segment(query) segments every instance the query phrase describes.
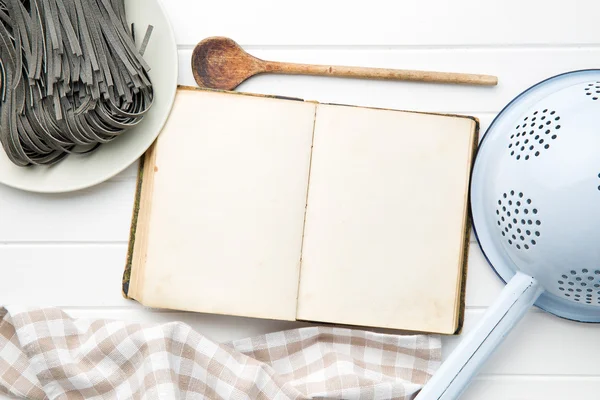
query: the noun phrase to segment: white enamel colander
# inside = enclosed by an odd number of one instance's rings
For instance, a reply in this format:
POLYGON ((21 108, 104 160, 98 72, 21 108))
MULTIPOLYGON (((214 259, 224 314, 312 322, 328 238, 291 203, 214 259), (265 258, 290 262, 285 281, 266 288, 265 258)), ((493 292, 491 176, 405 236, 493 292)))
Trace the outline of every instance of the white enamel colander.
POLYGON ((457 399, 482 365, 532 305, 563 318, 584 322, 600 322, 600 70, 583 70, 562 74, 538 83, 514 99, 496 118, 482 139, 473 170, 470 195, 473 224, 481 248, 486 258, 502 280, 508 283, 499 298, 473 330, 469 332, 416 398, 420 400, 457 399))

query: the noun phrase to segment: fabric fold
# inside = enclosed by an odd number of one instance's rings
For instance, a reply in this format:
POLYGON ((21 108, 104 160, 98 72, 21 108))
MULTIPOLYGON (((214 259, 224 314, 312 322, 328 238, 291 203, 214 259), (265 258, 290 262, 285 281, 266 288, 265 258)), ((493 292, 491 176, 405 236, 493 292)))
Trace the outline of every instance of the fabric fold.
POLYGON ((412 399, 438 368, 441 362, 441 338, 437 335, 391 335, 351 329, 317 326, 273 333, 226 343, 217 343, 182 323, 144 324, 123 321, 74 319, 60 309, 7 307, 0 309, 0 390, 18 398, 39 399, 349 399, 412 399))

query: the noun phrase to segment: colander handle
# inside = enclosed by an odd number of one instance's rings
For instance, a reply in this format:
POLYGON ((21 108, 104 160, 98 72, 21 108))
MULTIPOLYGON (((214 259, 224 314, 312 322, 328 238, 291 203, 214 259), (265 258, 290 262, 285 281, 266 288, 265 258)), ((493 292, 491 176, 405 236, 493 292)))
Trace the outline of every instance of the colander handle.
POLYGON ((462 340, 446 361, 442 364, 437 372, 429 381, 414 400, 457 400, 469 384, 471 379, 536 301, 543 291, 536 279, 518 272, 506 286, 499 298, 487 311, 482 318, 462 340))

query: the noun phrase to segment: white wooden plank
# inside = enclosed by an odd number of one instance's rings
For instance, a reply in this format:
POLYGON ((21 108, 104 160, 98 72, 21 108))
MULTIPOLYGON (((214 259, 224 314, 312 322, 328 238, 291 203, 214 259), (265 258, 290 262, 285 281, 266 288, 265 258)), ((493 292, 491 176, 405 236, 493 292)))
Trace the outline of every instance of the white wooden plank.
MULTIPOLYGON (((256 76, 239 86, 237 91, 280 95, 324 102, 424 111, 475 112, 498 112, 518 94, 533 85, 549 77, 572 70, 595 68, 600 64, 600 48, 536 49, 431 49, 413 50, 409 49, 365 48, 355 49, 301 48, 297 49, 260 47, 247 49, 255 56, 269 60, 336 65, 354 65, 374 67, 491 74, 499 77, 499 85, 495 87, 483 87, 406 82, 375 81, 320 77, 272 75, 256 76)), ((195 86, 191 66, 191 49, 179 51, 179 83, 195 86)))
MULTIPOLYGON (((200 314, 153 312, 121 297, 120 285, 126 250, 125 245, 93 246, 6 246, 0 246, 0 264, 3 270, 3 278, 0 282, 0 304, 48 305, 62 307, 84 307, 84 309, 72 309, 76 316, 97 318, 138 319, 157 322, 182 320, 196 327, 200 332, 208 331, 215 340, 223 341, 300 325, 269 321, 200 314), (126 310, 103 309, 85 310, 86 307, 126 307, 126 310)), ((600 357, 600 347, 595 340, 600 332, 600 325, 588 325, 567 321, 539 311, 534 308, 516 328, 486 366, 483 372, 512 374, 523 373, 538 373, 559 374, 567 371, 571 374, 600 374, 600 365, 592 361, 600 357), (538 359, 548 353, 549 349, 560 363, 548 363, 542 366, 538 365, 538 359)), ((493 276, 483 273, 478 277, 475 269, 471 268, 470 277, 476 277, 469 282, 469 293, 489 292, 489 301, 503 288, 499 281, 493 281, 493 276)), ((469 309, 466 316, 465 334, 486 311, 482 309, 469 309)), ((450 352, 460 337, 445 338, 445 355, 450 352)), ((487 271, 482 264, 481 272, 487 271)))
POLYGON ((286 2, 271 0, 212 2, 177 0, 163 0, 175 30, 178 43, 188 45, 195 44, 207 36, 221 35, 231 37, 245 44, 266 45, 465 45, 583 44, 598 43, 598 38, 593 16, 598 14, 600 4, 594 0, 573 0, 567 3, 559 0, 532 0, 528 1, 510 0, 485 6, 478 0, 439 1, 435 2, 415 0, 330 1, 308 0, 291 5, 286 2))
MULTIPOLYGON (((208 330, 210 336, 220 341, 249 336, 262 332, 279 330, 300 325, 212 315, 159 312, 147 310, 135 303, 121 298, 120 283, 127 248, 123 245, 97 246, 53 246, 0 246, 0 264, 3 270, 3 278, 0 282, 0 304, 48 305, 62 307, 78 307, 69 311, 80 317, 107 318, 130 320, 140 318, 147 321, 185 321, 202 332, 208 330), (108 306, 124 307, 128 309, 86 309, 108 306)), ((485 367, 484 372, 511 374, 525 373, 572 374, 600 374, 600 365, 594 362, 600 355, 600 347, 596 340, 600 331, 600 325, 587 325, 564 320, 533 309, 515 329, 485 367), (554 358, 562 362, 538 365, 538 360, 548 353, 550 348, 554 358)), ((500 283, 491 284, 491 277, 490 281, 480 278, 469 283, 482 291, 497 292, 502 289, 500 283)), ((483 314, 484 309, 469 309, 466 316, 465 334, 483 314)), ((447 337, 445 341, 445 355, 450 352, 460 337, 447 337)))
POLYGON ((498 297, 505 285, 501 279, 496 274, 483 255, 482 251, 477 243, 471 243, 470 247, 468 265, 466 296, 466 303, 468 307, 477 308, 487 307, 492 304, 498 297))
POLYGON ((136 162, 122 172, 118 175, 112 178, 111 181, 119 181, 135 179, 138 174, 139 164, 136 160, 136 162))
MULTIPOLYGON (((126 242, 107 245, 95 244, 61 244, 56 241, 44 245, 28 244, 8 244, 0 245, 0 264, 3 274, 0 284, 0 304, 15 303, 25 300, 33 302, 62 306, 84 305, 95 306, 132 305, 124 302, 117 296, 126 254, 126 242), (64 287, 78 289, 72 292, 57 292, 51 287, 45 286, 47 282, 56 282, 57 278, 64 287), (88 283, 96 288, 105 287, 100 291, 86 292, 88 283), (80 293, 84 294, 87 302, 77 298, 80 293), (21 284, 31 289, 24 293, 21 284)), ((504 286, 502 282, 488 265, 477 245, 472 243, 469 258, 466 303, 469 307, 486 307, 493 303, 504 286)), ((124 225, 124 230, 129 228, 124 225)))
POLYGON ((60 307, 69 306, 89 306, 93 307, 110 306, 132 306, 131 302, 123 299, 120 292, 123 269, 126 262, 126 245, 89 245, 83 246, 61 245, 31 246, 27 245, 0 245, 0 268, 2 272, 0 279, 0 305, 15 304, 37 306, 44 305, 60 307))
MULTIPOLYGON (((55 195, 34 194, 17 190, 0 185, 0 243, 55 243, 126 242, 129 237, 130 226, 135 190, 136 168, 132 167, 114 179, 94 187, 74 193, 55 195)), ((475 114, 481 120, 481 134, 482 136, 494 115, 490 114, 475 114)), ((472 233, 471 240, 476 240, 472 233)))
MULTIPOLYGON (((532 308, 525 317, 514 329, 482 368, 481 373, 486 374, 543 374, 558 375, 562 374, 583 375, 600 375, 600 365, 597 361, 600 356, 600 344, 597 339, 600 334, 600 324, 587 324, 566 320, 541 311, 536 308, 532 308)), ((471 310, 467 314, 463 335, 471 330, 476 323, 484 314, 485 310, 471 310)), ((443 351, 444 359, 449 355, 462 337, 460 336, 445 338, 443 351)))
MULTIPOLYGON (((460 400, 560 400, 565 399, 596 400, 600 391, 600 377, 596 376, 573 377, 569 376, 488 376, 475 379, 460 400)), ((540 358, 540 362, 551 362, 550 357, 540 358)), ((557 360, 553 362, 561 362, 557 360)))
POLYGON ((128 241, 135 189, 135 177, 125 177, 74 193, 53 195, 37 194, 20 191, 0 185, 0 243, 53 241, 52 242, 128 241))
MULTIPOLYGON (((597 400, 600 389, 600 377, 564 377, 546 376, 538 377, 522 376, 516 377, 492 376, 475 380, 463 395, 460 400, 558 400, 568 399, 589 400, 597 400)), ((15 399, 0 394, 0 399, 15 399)))
MULTIPOLYGON (((57 243, 128 242, 135 190, 135 176, 123 176, 79 192, 62 195, 42 195, 23 192, 0 185, 0 243, 57 243)), ((485 126, 487 117, 482 116, 482 126, 485 126)), ((475 243, 475 236, 471 233, 471 241, 475 243)))

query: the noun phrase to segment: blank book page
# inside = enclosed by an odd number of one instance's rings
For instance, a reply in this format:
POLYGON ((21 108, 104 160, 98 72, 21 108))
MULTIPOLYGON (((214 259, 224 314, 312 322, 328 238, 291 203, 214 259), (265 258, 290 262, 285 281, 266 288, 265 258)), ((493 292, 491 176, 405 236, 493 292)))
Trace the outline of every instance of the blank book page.
POLYGON ((462 270, 468 185, 475 123, 472 119, 330 105, 318 105, 305 229, 297 318, 301 320, 432 332, 453 333, 456 329, 462 270))
POLYGON ((180 90, 168 123, 158 139, 154 187, 148 239, 147 261, 144 277, 144 304, 157 307, 260 318, 295 320, 299 268, 315 110, 315 104, 298 101, 190 90, 180 90))

